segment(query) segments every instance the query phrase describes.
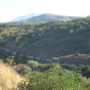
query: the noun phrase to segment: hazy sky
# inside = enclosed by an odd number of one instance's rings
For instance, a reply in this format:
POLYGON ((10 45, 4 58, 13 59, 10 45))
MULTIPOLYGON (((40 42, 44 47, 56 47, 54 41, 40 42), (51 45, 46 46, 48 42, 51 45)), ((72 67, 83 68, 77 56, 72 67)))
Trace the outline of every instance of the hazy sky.
POLYGON ((26 14, 35 13, 49 13, 61 15, 76 16, 86 16, 90 15, 90 0, 0 0, 0 22, 3 22, 12 20, 19 16, 28 15, 26 14))

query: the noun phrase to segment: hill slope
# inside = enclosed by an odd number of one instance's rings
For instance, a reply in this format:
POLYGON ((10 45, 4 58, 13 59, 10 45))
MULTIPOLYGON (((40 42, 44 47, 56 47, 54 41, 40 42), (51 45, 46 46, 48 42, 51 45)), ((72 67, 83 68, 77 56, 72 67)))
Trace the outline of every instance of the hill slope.
POLYGON ((89 17, 87 18, 83 18, 71 21, 63 22, 54 22, 41 24, 23 25, 1 25, 0 28, 1 34, 0 32, 1 38, 0 36, 1 41, 0 42, 0 46, 4 47, 17 52, 21 52, 26 54, 26 55, 42 57, 55 57, 68 55, 76 53, 83 53, 87 54, 90 53, 90 19, 89 17))

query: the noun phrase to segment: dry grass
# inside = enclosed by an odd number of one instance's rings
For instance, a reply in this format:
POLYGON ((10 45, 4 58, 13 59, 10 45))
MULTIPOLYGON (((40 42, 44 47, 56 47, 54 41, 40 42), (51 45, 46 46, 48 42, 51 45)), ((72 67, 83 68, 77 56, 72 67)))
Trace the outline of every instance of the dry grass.
POLYGON ((22 80, 21 76, 16 73, 11 67, 6 64, 4 64, 1 60, 0 62, 0 90, 9 90, 7 89, 16 87, 16 84, 22 80))

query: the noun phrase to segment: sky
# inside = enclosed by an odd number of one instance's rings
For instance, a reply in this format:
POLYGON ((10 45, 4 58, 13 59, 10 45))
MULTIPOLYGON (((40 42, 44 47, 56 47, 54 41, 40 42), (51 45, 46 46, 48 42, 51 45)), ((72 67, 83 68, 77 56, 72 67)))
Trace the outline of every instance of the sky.
POLYGON ((60 15, 73 16, 89 16, 90 14, 90 0, 0 0, 0 22, 7 22, 13 20, 18 17, 21 16, 27 15, 31 13, 39 13, 37 14, 47 13, 60 15))

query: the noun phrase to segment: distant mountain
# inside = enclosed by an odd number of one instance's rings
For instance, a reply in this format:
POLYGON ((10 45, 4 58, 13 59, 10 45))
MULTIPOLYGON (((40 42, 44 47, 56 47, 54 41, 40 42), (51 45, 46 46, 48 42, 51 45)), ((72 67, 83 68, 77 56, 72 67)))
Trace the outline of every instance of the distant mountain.
POLYGON ((36 16, 40 15, 36 13, 33 13, 23 16, 18 17, 12 21, 18 21, 23 20, 36 16))
MULTIPOLYGON (((32 17, 22 20, 20 20, 20 18, 15 19, 18 21, 13 20, 15 21, 9 23, 20 24, 25 24, 38 23, 44 23, 48 22, 61 21, 68 21, 73 20, 79 17, 68 16, 64 16, 51 14, 43 14, 41 15, 40 15, 32 17)), ((24 16, 23 15, 23 17, 24 17, 24 16)), ((25 17, 26 17, 26 16, 25 15, 25 17)), ((22 18, 22 17, 21 16, 21 18, 22 18)))

